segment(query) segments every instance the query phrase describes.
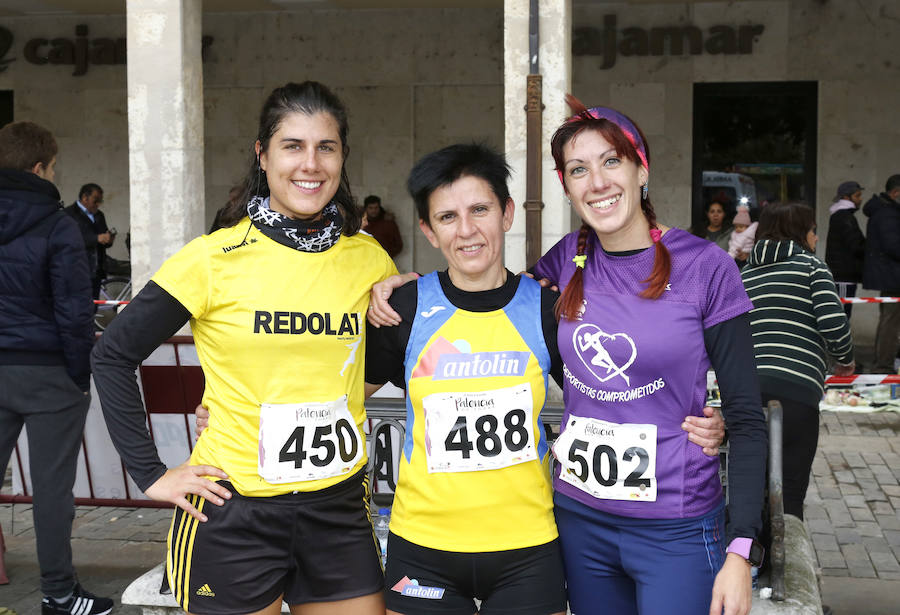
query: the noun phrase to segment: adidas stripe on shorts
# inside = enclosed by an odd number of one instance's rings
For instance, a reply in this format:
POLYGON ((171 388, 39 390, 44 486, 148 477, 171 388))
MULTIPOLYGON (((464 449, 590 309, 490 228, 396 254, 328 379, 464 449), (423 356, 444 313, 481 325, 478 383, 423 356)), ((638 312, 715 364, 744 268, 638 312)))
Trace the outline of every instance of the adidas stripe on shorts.
POLYGON ((179 508, 175 509, 168 539, 167 572, 171 589, 179 605, 186 611, 198 614, 239 614, 263 609, 282 595, 288 604, 342 600, 380 592, 383 587, 380 551, 373 533, 368 511, 368 479, 363 470, 341 483, 316 492, 301 492, 270 497, 246 497, 239 495, 227 481, 220 483, 232 492, 232 498, 219 507, 198 496, 188 495, 188 500, 209 519, 202 524, 179 508))

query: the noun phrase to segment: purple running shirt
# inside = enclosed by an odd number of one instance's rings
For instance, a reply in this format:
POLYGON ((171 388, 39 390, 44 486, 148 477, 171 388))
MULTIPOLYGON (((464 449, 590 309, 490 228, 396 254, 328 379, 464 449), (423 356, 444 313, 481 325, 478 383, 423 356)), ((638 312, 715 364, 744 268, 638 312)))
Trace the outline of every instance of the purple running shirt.
MULTIPOLYGON (((564 363, 564 390, 565 410, 562 426, 572 428, 569 436, 562 435, 554 451, 559 461, 553 483, 556 490, 593 508, 626 517, 672 519, 704 515, 721 502, 723 490, 718 477, 719 458, 704 455, 700 446, 691 443, 681 427, 685 415, 701 416, 706 397, 706 373, 710 366, 703 331, 753 309, 733 260, 719 246, 674 227, 661 238, 673 261, 668 289, 656 301, 638 297, 653 267, 654 248, 623 257, 604 253, 596 236, 591 235, 584 275, 585 310, 577 321, 560 320, 558 332, 559 349, 564 363)), ((534 270, 537 278, 545 277, 557 283, 562 291, 575 271, 577 231, 564 237, 539 260, 534 270)))

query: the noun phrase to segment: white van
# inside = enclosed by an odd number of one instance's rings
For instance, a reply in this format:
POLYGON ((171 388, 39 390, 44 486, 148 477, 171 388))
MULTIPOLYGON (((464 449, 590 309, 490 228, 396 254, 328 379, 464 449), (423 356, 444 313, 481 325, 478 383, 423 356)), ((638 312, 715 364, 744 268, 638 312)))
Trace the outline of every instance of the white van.
POLYGON ((744 174, 713 171, 702 171, 702 191, 704 204, 720 199, 727 199, 730 203, 728 214, 733 217, 737 205, 746 204, 750 209, 752 215, 757 211, 759 204, 755 183, 752 178, 744 174))

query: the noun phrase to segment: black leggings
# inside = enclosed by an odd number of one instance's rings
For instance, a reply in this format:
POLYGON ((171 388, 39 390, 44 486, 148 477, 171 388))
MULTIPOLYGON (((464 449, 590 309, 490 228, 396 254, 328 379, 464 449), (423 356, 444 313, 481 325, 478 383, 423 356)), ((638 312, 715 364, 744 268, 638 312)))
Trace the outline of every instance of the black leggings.
POLYGON ((810 405, 782 398, 777 395, 762 392, 763 405, 774 399, 780 401, 783 409, 783 478, 784 512, 803 519, 803 505, 809 482, 809 478, 816 451, 819 433, 819 409, 817 405, 810 405))

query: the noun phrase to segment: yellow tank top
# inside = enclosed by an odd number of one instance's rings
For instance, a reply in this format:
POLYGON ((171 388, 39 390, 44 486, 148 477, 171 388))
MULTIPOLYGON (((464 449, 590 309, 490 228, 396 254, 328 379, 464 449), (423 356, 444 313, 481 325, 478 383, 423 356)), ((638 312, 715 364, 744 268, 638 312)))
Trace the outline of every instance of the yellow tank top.
POLYGON ((504 308, 489 312, 471 312, 456 308, 442 292, 436 272, 419 279, 417 308, 406 352, 407 427, 391 521, 391 532, 423 547, 460 552, 480 552, 506 550, 545 544, 558 536, 553 515, 548 448, 540 415, 545 400, 549 359, 541 328, 540 285, 523 277, 513 299, 504 308))
POLYGON ((191 464, 209 464, 223 469, 238 492, 247 496, 270 496, 296 491, 316 491, 346 480, 367 463, 362 423, 365 418, 364 397, 365 318, 371 285, 397 272, 393 262, 373 238, 366 235, 342 236, 332 248, 320 253, 303 253, 267 238, 245 218, 238 225, 195 239, 166 262, 152 279, 191 312, 191 327, 206 382, 202 403, 212 412, 208 429, 200 437, 190 459, 191 464))

